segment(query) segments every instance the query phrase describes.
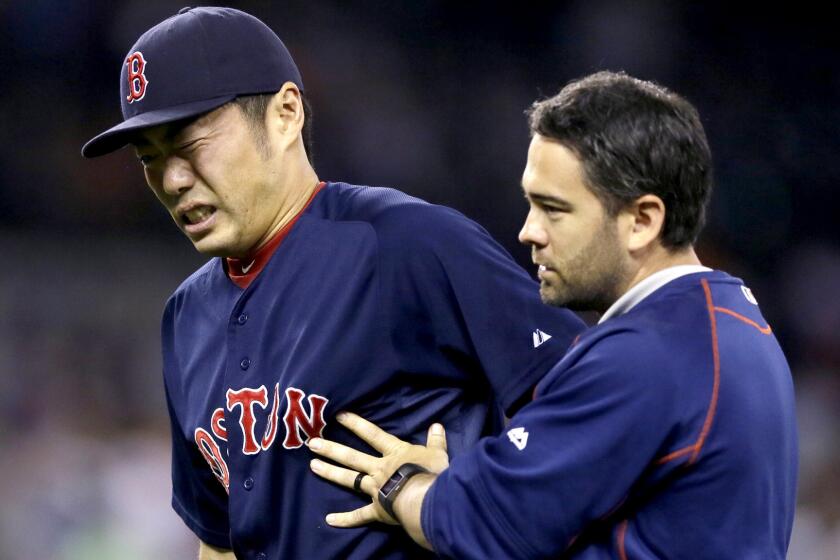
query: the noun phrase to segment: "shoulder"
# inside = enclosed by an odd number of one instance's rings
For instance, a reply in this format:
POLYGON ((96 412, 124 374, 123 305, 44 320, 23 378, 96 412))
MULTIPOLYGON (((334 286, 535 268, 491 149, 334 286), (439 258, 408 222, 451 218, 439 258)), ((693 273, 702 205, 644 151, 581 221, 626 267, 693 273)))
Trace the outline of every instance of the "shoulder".
POLYGON ((558 365, 554 375, 547 376, 546 385, 577 375, 588 375, 609 383, 626 383, 643 388, 656 388, 666 391, 680 391, 693 384, 697 379, 707 379, 705 373, 713 353, 710 320, 710 308, 713 304, 707 296, 709 285, 719 281, 727 283, 738 282, 714 272, 688 275, 673 281, 653 293, 625 314, 612 318, 585 331, 558 365), (700 370, 703 375, 695 376, 691 372, 700 370))
POLYGON ((667 347, 666 334, 658 331, 643 321, 635 320, 622 316, 591 328, 584 333, 572 349, 575 355, 570 355, 570 365, 576 361, 584 361, 596 363, 600 366, 621 371, 648 367, 661 361, 662 353, 667 347))
POLYGON ((322 218, 334 221, 361 221, 373 223, 377 223, 391 215, 402 213, 410 214, 432 205, 420 199, 393 188, 352 185, 346 183, 330 182, 322 192, 317 201, 318 205, 317 212, 322 218))
POLYGON ((589 387, 598 387, 598 391, 620 390, 641 394, 673 395, 679 388, 678 376, 663 358, 677 351, 669 334, 654 327, 649 323, 622 316, 591 328, 584 332, 554 369, 546 376, 537 389, 537 393, 550 391, 579 384, 589 387))
MULTIPOLYGON (((741 297, 743 282, 739 279, 719 270, 709 270, 685 275, 678 278, 661 287, 642 302, 638 308, 669 307, 675 300, 682 300, 682 305, 692 305, 699 306, 705 309, 708 302, 714 300, 713 294, 717 292, 737 292, 741 297)), ((676 322, 684 322, 684 318, 668 314, 676 322)))
POLYGON ((189 298, 210 292, 216 275, 220 273, 221 268, 218 258, 213 258, 203 265, 184 280, 167 300, 165 315, 169 315, 183 305, 189 298))
POLYGON ((392 188, 349 185, 345 183, 330 183, 323 193, 322 217, 336 221, 367 222, 375 233, 381 249, 394 249, 405 250, 407 245, 413 247, 434 246, 451 239, 451 235, 475 234, 487 235, 481 227, 455 210, 444 206, 435 205, 392 188))
POLYGON ((709 304, 717 310, 726 313, 736 312, 753 320, 762 319, 758 299, 751 289, 740 279, 729 275, 721 271, 712 271, 706 280, 707 289, 706 298, 709 304), (725 307, 723 311, 720 306, 725 307))

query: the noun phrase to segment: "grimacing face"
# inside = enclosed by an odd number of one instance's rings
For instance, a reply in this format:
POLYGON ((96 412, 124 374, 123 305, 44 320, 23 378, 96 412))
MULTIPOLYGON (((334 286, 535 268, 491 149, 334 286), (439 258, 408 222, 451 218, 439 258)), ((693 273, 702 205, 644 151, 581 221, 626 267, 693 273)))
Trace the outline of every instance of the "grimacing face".
POLYGON ((576 154, 558 142, 535 133, 529 148, 527 164, 522 179, 522 186, 529 205, 529 212, 519 235, 520 242, 531 246, 533 262, 539 266, 540 294, 544 303, 582 311, 587 310, 605 311, 621 294, 629 276, 627 253, 619 236, 616 219, 609 216, 602 203, 585 184, 583 167, 576 154))
POLYGON ((244 256, 250 249, 263 243, 279 213, 280 203, 277 193, 274 166, 260 149, 241 111, 235 106, 228 104, 184 124, 167 124, 142 130, 142 137, 135 142, 136 152, 143 166, 147 183, 178 226, 191 241, 199 252, 212 256, 244 256))

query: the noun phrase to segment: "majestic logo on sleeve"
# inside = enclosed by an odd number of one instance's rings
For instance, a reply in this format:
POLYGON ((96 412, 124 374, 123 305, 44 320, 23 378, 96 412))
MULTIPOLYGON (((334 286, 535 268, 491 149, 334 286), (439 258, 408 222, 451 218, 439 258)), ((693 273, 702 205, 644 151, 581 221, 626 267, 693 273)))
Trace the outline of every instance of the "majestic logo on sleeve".
POLYGON ((518 427, 516 428, 510 429, 507 433, 509 439, 516 447, 520 451, 524 450, 527 445, 529 433, 525 429, 524 427, 518 427))
POLYGON ((126 99, 129 103, 142 100, 145 95, 149 82, 145 75, 145 70, 146 62, 141 51, 136 51, 127 57, 126 61, 127 69, 128 89, 129 93, 126 99))
POLYGON ((552 338, 552 335, 546 333, 538 329, 535 329, 532 334, 533 343, 534 349, 540 346, 547 341, 552 338))
POLYGON ((741 288, 743 294, 747 301, 755 305, 758 305, 757 301, 754 295, 751 290, 747 287, 742 285, 741 288))
MULTIPOLYGON (((229 389, 226 393, 226 408, 228 412, 238 416, 238 425, 242 434, 242 443, 241 452, 246 455, 255 455, 263 451, 268 451, 275 442, 280 423, 280 391, 279 384, 275 384, 270 411, 265 422, 264 434, 258 437, 255 430, 257 419, 256 407, 266 410, 269 404, 267 388, 263 385, 256 389, 246 387, 237 390, 229 389)), ((285 390, 286 410, 282 418, 285 434, 282 446, 286 449, 295 449, 301 447, 308 438, 321 436, 326 423, 324 419, 324 412, 328 399, 316 394, 307 395, 299 389, 290 387, 285 390), (303 403, 305 396, 308 404, 308 413, 303 403)), ((212 434, 200 427, 195 430, 194 436, 196 445, 213 472, 225 488, 229 491, 229 471, 223 454, 219 445, 213 437, 224 442, 228 442, 228 432, 225 424, 225 409, 218 408, 212 413, 210 425, 212 434)))

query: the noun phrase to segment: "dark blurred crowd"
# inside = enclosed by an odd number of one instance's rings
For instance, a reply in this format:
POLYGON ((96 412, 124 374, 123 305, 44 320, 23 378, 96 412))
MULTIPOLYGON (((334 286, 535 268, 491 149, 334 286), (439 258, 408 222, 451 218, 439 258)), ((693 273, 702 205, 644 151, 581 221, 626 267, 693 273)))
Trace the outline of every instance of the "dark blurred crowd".
MULTIPOLYGON (((699 250, 704 263, 740 276, 751 286, 791 362, 797 391, 801 447, 800 498, 790 559, 825 560, 840 558, 840 215, 835 194, 840 173, 840 50, 827 14, 763 11, 736 16, 727 4, 663 2, 561 2, 501 3, 308 0, 228 2, 265 20, 283 39, 299 64, 314 112, 315 166, 322 179, 397 187, 433 202, 451 205, 481 223, 524 265, 529 253, 515 241, 526 207, 518 185, 529 139, 523 111, 537 98, 555 93, 568 80, 603 68, 658 81, 687 97, 698 106, 716 158, 716 191, 699 250)), ((0 2, 0 238, 5 251, 0 296, 0 557, 6 559, 190 558, 196 542, 169 508, 168 426, 159 367, 158 319, 166 297, 201 261, 144 185, 141 170, 130 149, 92 162, 79 157, 83 141, 119 120, 118 76, 123 56, 142 31, 183 7, 169 0, 7 0, 0 2)))

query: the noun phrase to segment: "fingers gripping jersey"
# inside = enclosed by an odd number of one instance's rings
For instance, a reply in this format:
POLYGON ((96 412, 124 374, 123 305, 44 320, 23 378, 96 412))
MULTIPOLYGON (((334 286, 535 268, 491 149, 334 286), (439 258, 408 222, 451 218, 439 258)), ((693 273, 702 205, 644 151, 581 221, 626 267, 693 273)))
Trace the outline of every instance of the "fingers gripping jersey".
POLYGON ((231 282, 217 258, 190 277, 169 300, 163 319, 164 374, 173 433, 173 506, 198 537, 212 545, 234 549, 238 558, 416 558, 425 555, 400 529, 382 526, 345 530, 328 527, 323 520, 328 512, 353 510, 369 500, 311 475, 305 440, 318 434, 359 447, 346 430, 334 429, 333 415, 342 409, 356 412, 405 439, 422 442, 427 426, 438 420, 446 425, 453 456, 501 426, 501 409, 511 407, 562 355, 583 324, 572 313, 542 305, 536 285, 480 227, 450 209, 430 205, 393 190, 332 183, 318 193, 253 283, 243 291, 231 282), (537 345, 532 342, 535 330, 552 336, 537 345))

